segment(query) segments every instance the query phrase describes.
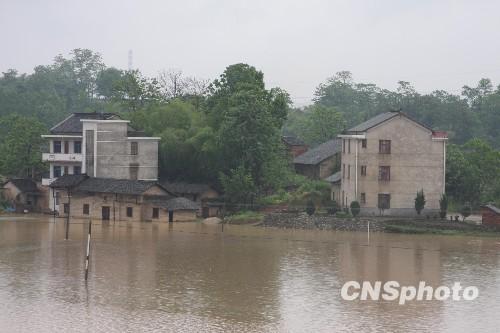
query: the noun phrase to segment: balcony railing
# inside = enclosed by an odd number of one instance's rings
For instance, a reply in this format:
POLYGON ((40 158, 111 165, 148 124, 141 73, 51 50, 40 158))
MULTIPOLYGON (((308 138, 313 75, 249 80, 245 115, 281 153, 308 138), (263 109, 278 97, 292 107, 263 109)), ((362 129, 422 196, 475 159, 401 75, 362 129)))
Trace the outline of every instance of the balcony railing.
POLYGON ((43 153, 42 156, 42 160, 45 161, 67 162, 82 162, 83 158, 83 154, 68 153, 70 154, 56 153, 43 153))

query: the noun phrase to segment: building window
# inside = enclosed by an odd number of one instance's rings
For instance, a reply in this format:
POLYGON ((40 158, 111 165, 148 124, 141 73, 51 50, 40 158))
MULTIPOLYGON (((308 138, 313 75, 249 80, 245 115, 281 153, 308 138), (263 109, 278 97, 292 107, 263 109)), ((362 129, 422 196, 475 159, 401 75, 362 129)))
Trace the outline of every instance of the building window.
POLYGON ((361 193, 360 198, 360 203, 362 204, 366 204, 366 193, 361 193))
POLYGON ((68 214, 69 212, 69 204, 67 203, 66 202, 63 206, 63 210, 64 214, 68 214))
POLYGON ((138 142, 131 142, 131 155, 138 155, 138 142))
POLYGON ((73 169, 73 174, 76 175, 80 175, 81 173, 81 166, 74 166, 73 169))
POLYGON ((131 180, 137 180, 138 178, 139 165, 137 164, 130 164, 129 169, 129 175, 131 180))
POLYGON ((379 180, 382 181, 390 181, 390 166, 380 166, 379 169, 379 180))
POLYGON ((56 153, 61 153, 61 141, 54 141, 53 144, 53 152, 56 153))
POLYGON ((53 168, 53 177, 56 178, 61 176, 61 166, 58 166, 54 165, 53 168))
POLYGON ((391 140, 379 140, 379 153, 382 154, 391 154, 391 140))
POLYGON ((69 167, 68 166, 64 166, 64 175, 68 175, 69 173, 69 167))
POLYGON ((367 166, 361 166, 361 176, 366 176, 367 170, 367 166))
POLYGON ((342 147, 342 151, 345 155, 346 148, 345 150, 345 145, 346 139, 343 139, 342 141, 343 145, 342 147))
POLYGON ((390 194, 378 194, 378 208, 383 210, 384 209, 389 209, 390 207, 390 194))
POLYGON ((89 204, 84 204, 83 207, 83 214, 85 215, 89 215, 89 204))
POLYGON ((67 154, 69 153, 69 143, 68 141, 64 141, 64 153, 67 154))
POLYGON ((157 219, 159 218, 159 208, 153 208, 152 214, 152 218, 157 219))
POLYGON ((127 217, 133 217, 133 207, 127 207, 126 212, 127 217))
POLYGON ((362 139, 361 142, 362 149, 363 148, 367 148, 367 140, 366 139, 362 139))
POLYGON ((350 171, 351 169, 349 164, 348 166, 348 170, 347 179, 350 179, 350 174, 351 172, 350 171))
POLYGON ((56 192, 55 195, 55 204, 58 205, 59 205, 60 193, 61 192, 56 192))
POLYGON ((352 140, 348 139, 348 152, 350 155, 351 151, 351 141, 352 140))
POLYGON ((345 164, 343 164, 342 167, 342 178, 345 179, 345 164))
POLYGON ((80 141, 74 141, 74 153, 77 154, 81 154, 82 142, 80 141))

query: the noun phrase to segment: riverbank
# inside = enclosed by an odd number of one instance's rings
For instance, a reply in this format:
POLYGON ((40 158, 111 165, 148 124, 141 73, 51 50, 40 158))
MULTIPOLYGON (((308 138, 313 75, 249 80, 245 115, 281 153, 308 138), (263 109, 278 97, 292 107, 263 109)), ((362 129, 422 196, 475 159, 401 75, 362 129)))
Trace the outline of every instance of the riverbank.
POLYGON ((460 222, 434 219, 418 218, 365 217, 351 218, 341 218, 329 215, 314 215, 310 216, 305 213, 269 213, 264 216, 261 226, 289 229, 306 229, 329 230, 352 231, 367 231, 369 225, 370 231, 379 232, 415 234, 471 235, 490 236, 500 237, 500 228, 480 225, 464 222, 460 222))

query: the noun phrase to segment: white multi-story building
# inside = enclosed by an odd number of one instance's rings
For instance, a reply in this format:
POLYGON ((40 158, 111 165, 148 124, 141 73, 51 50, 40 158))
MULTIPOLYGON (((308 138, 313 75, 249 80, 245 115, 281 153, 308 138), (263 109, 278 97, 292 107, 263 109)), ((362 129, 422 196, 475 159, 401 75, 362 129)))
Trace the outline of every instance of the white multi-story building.
MULTIPOLYGON (((128 120, 124 120, 115 114, 109 113, 74 113, 50 129, 50 134, 41 136, 49 141, 49 152, 42 155, 42 160, 49 163, 50 173, 49 178, 42 179, 42 185, 48 185, 62 175, 71 175, 86 174, 91 177, 138 180, 158 180, 158 137, 147 137, 142 133, 130 127, 128 120)), ((59 210, 57 193, 49 192, 49 201, 50 209, 59 210)))

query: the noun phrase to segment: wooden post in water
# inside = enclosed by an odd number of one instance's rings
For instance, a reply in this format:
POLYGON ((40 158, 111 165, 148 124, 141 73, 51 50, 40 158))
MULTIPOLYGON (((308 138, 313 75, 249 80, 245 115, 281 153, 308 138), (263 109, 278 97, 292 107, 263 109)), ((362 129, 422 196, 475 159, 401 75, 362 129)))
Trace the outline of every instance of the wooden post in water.
POLYGON ((68 240, 69 236, 69 230, 70 216, 71 198, 71 194, 69 188, 67 188, 68 202, 68 209, 66 223, 66 228, 65 239, 68 240))
POLYGON ((90 253, 91 235, 91 228, 92 222, 90 219, 89 223, 88 236, 86 252, 85 272, 85 281, 89 280, 88 279, 88 274, 90 257, 90 253))

